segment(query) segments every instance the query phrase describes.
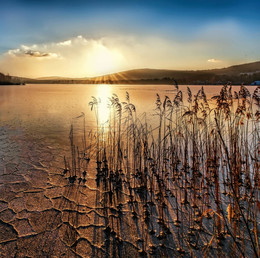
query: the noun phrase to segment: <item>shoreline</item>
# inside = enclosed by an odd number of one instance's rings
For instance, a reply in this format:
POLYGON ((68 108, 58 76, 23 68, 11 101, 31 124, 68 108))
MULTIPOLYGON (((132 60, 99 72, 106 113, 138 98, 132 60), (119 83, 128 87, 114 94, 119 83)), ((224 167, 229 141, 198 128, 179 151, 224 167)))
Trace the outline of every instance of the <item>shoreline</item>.
MULTIPOLYGON (((46 84, 50 85, 53 84, 62 84, 66 85, 69 84, 74 85, 72 84, 89 85, 98 85, 102 84, 107 85, 170 85, 174 86, 174 83, 171 82, 167 83, 168 82, 162 83, 156 83, 148 82, 150 83, 137 82, 133 83, 125 82, 111 83, 97 82, 93 83, 75 82, 33 82, 28 82, 25 84, 21 84, 19 85, 24 85, 29 84, 27 85, 36 84, 46 84)), ((183 86, 187 85, 192 86, 221 86, 229 84, 229 83, 216 84, 212 83, 196 83, 198 84, 192 83, 178 83, 178 85, 183 86)), ((258 85, 247 84, 241 83, 233 83, 230 85, 235 86, 242 86, 240 85, 249 86, 260 86, 258 85)))

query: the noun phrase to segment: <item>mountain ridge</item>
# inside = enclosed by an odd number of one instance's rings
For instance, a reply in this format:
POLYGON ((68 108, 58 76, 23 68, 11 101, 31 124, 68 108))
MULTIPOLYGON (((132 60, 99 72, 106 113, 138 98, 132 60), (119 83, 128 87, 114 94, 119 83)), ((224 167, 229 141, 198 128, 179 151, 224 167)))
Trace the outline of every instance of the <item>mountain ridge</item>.
POLYGON ((87 84, 104 83, 117 84, 121 83, 138 84, 167 84, 172 83, 174 79, 181 84, 221 84, 230 81, 237 84, 246 83, 250 83, 253 81, 260 80, 260 60, 255 62, 240 64, 222 68, 215 69, 193 70, 182 70, 160 69, 146 68, 126 70, 120 72, 93 77, 73 78, 68 77, 52 76, 41 77, 36 79, 25 78, 13 76, 11 77, 20 80, 27 83, 78 83, 87 84))

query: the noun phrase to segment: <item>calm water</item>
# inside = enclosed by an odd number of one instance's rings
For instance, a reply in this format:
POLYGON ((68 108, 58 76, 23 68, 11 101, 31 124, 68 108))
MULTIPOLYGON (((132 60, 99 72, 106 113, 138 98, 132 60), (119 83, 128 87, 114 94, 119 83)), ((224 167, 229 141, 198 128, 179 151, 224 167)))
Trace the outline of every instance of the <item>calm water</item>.
MULTIPOLYGON (((151 115, 154 113, 156 93, 159 93, 162 99, 166 95, 173 99, 176 93, 174 86, 168 85, 73 85, 57 85, 53 84, 39 85, 29 84, 24 86, 4 86, 0 87, 0 126, 10 126, 14 128, 20 128, 32 134, 42 134, 43 137, 49 136, 58 139, 69 133, 71 121, 83 112, 86 114, 86 119, 87 125, 90 129, 94 124, 94 114, 91 112, 89 104, 92 96, 100 98, 102 102, 100 116, 101 121, 105 121, 107 116, 106 101, 113 93, 117 94, 121 101, 125 101, 126 90, 129 92, 131 102, 136 105, 138 115, 146 112, 151 115)), ((221 86, 205 86, 204 89, 209 98, 219 93, 221 86)), ((189 86, 194 94, 199 90, 201 86, 189 86)), ((186 93, 186 86, 180 86, 181 90, 186 93)), ((239 90, 239 86, 234 86, 233 90, 239 90)), ((249 90, 253 91, 256 87, 250 87, 249 90)))
MULTIPOLYGON (((15 143, 20 142, 21 147, 30 146, 39 147, 39 152, 44 152, 42 147, 47 146, 53 150, 57 150, 61 157, 68 149, 70 144, 69 140, 70 124, 74 124, 75 136, 82 132, 83 119, 74 119, 84 112, 86 117, 86 130, 89 131, 95 127, 95 116, 89 105, 93 95, 101 100, 101 104, 99 108, 99 121, 104 122, 108 119, 107 99, 116 93, 121 101, 125 101, 127 91, 130 96, 130 101, 136 106, 137 116, 141 116, 145 111, 150 124, 156 122, 155 109, 156 94, 158 93, 161 97, 162 101, 166 95, 173 100, 176 94, 176 90, 174 86, 168 85, 87 85, 57 84, 44 84, 40 85, 36 84, 29 84, 24 86, 0 86, 0 134, 4 134, 1 131, 4 128, 8 137, 12 134, 20 139, 10 138, 10 142, 15 143)), ((219 93, 222 86, 203 86, 208 99, 219 93)), ((187 97, 187 86, 179 86, 184 94, 184 102, 187 97)), ((190 86, 194 96, 202 86, 190 86)), ((10 155, 20 148, 13 149, 9 147, 5 152, 10 151, 10 155)), ((49 160, 42 157, 41 162, 46 162, 49 168, 53 165, 47 162, 49 160)), ((252 93, 256 86, 252 86, 248 88, 252 93)), ((239 86, 234 86, 233 90, 239 91, 239 86)), ((35 154, 35 160, 40 158, 35 154)), ((21 151, 23 154, 27 149, 21 151)))

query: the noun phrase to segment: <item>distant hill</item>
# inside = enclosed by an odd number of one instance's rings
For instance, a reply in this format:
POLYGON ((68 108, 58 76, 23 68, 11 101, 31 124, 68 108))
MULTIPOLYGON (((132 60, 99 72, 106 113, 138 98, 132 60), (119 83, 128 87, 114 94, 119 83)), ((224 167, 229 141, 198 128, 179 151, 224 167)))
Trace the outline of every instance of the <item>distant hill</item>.
POLYGON ((48 76, 46 77, 41 77, 34 79, 37 80, 66 80, 77 79, 81 79, 79 78, 72 78, 68 77, 54 76, 48 76))
POLYGON ((152 69, 140 69, 130 70, 112 74, 96 77, 91 79, 98 81, 108 81, 106 80, 117 81, 125 80, 128 81, 144 80, 151 81, 151 80, 158 81, 166 81, 170 79, 174 79, 180 82, 188 83, 189 82, 198 82, 202 81, 207 82, 207 81, 216 83, 222 80, 228 80, 233 81, 234 79, 237 81, 248 81, 248 82, 260 79, 260 61, 258 62, 251 63, 232 66, 226 68, 206 70, 174 70, 152 69))
POLYGON ((220 69, 216 69, 210 70, 214 73, 221 74, 230 74, 247 73, 253 73, 260 72, 260 61, 256 62, 248 63, 244 64, 236 65, 225 68, 220 69))
POLYGON ((17 80, 21 80, 27 83, 49 83, 80 84, 99 84, 103 83, 116 84, 172 84, 175 79, 180 84, 224 84, 231 81, 234 84, 249 84, 255 81, 260 81, 260 61, 251 63, 236 65, 220 69, 200 70, 178 70, 156 69, 135 69, 96 77, 76 78, 70 78, 54 76, 50 77, 42 77, 37 79, 33 79, 14 77, 17 80))
POLYGON ((23 84, 23 80, 22 79, 18 77, 14 77, 9 75, 6 75, 2 73, 0 73, 0 85, 18 85, 23 84))
POLYGON ((210 71, 188 71, 172 70, 154 69, 150 69, 146 68, 148 69, 138 69, 126 71, 121 72, 92 78, 92 79, 97 80, 114 80, 112 81, 121 80, 147 80, 156 79, 160 80, 168 78, 172 78, 179 79, 185 77, 193 77, 206 75, 210 74, 210 71))

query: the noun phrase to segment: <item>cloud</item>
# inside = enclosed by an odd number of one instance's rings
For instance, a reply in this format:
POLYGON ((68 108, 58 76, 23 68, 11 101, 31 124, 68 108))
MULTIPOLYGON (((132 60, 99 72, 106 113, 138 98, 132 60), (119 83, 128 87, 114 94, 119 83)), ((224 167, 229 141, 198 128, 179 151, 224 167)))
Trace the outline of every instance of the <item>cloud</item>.
MULTIPOLYGON (((41 44, 23 45, 16 49, 10 50, 0 57, 0 71, 14 75, 28 77, 60 76, 69 77, 88 77, 101 75, 130 69, 141 68, 176 69, 205 69, 205 61, 209 55, 216 55, 211 44, 198 40, 183 42, 179 42, 178 40, 145 35, 136 37, 132 35, 122 36, 110 36, 97 38, 87 37, 80 35, 79 36, 68 38, 58 42, 50 42, 41 44)), ((223 59, 220 60, 213 58, 208 60, 212 67, 218 67, 219 63, 226 66, 227 62, 223 59)))
POLYGON ((218 63, 222 61, 214 58, 206 60, 211 63, 218 63))
POLYGON ((22 44, 21 48, 16 49, 12 50, 10 50, 5 54, 8 55, 11 57, 28 57, 45 58, 57 58, 59 57, 58 54, 49 52, 44 52, 36 50, 33 50, 37 48, 37 45, 33 45, 30 47, 23 45, 22 44))
POLYGON ((36 51, 30 50, 29 50, 25 52, 25 55, 28 55, 34 57, 57 57, 57 54, 53 53, 48 53, 36 51))
POLYGON ((7 51, 2 57, 0 55, 0 67, 1 71, 19 76, 38 77, 53 75, 71 77, 84 77, 100 75, 107 73, 116 72, 124 67, 125 62, 124 57, 115 41, 108 38, 100 38, 96 39, 92 38, 87 38, 81 35, 75 37, 58 42, 51 42, 42 44, 22 45, 18 48, 7 51))
POLYGON ((57 43, 58 46, 70 46, 72 42, 71 40, 67 40, 62 42, 57 43))

